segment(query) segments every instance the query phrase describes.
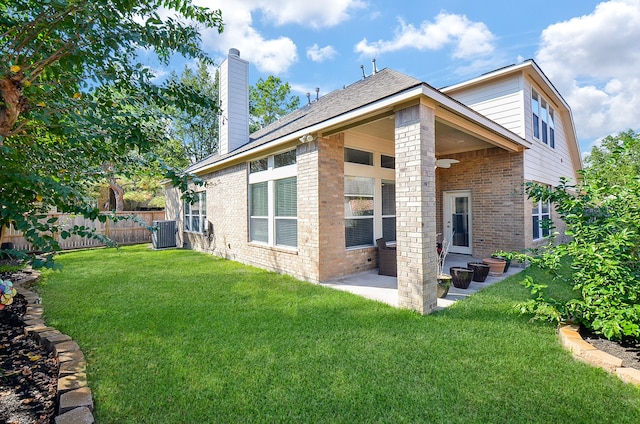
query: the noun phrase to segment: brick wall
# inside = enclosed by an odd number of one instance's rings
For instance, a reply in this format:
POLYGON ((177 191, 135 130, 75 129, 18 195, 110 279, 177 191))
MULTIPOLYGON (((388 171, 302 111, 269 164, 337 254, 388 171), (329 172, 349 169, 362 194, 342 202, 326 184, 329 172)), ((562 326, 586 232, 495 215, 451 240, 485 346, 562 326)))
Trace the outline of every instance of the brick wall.
MULTIPOLYGON (((344 141, 342 134, 297 145, 298 231, 298 249, 294 250, 262 245, 248 242, 248 177, 245 162, 223 170, 214 172, 202 177, 207 182, 207 220, 212 224, 213 232, 209 236, 179 231, 179 240, 184 242, 184 247, 210 253, 222 257, 277 272, 286 273, 307 281, 318 282, 355 273, 376 267, 376 251, 374 247, 350 250, 345 250, 344 217, 344 141)), ((180 202, 172 202, 169 219, 179 219, 179 230, 183 228, 180 202)))
POLYGON ((527 240, 531 240, 531 206, 526 204, 522 185, 523 179, 523 153, 510 153, 498 148, 488 149, 450 155, 446 157, 458 159, 460 163, 454 164, 449 168, 440 168, 436 169, 437 203, 437 223, 438 233, 443 231, 442 203, 444 190, 471 190, 472 226, 473 235, 472 246, 472 256, 479 258, 486 257, 498 250, 521 250, 528 247, 527 240))

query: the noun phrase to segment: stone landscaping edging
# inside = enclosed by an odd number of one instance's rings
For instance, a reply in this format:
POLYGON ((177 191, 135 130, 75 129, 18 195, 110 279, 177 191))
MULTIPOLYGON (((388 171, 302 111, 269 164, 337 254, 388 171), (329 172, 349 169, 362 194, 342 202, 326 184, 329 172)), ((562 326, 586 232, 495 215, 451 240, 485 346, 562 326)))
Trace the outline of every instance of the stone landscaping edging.
POLYGON ((640 387, 640 370, 622 366, 622 360, 612 355, 597 349, 589 343, 583 340, 579 333, 579 325, 564 325, 559 327, 558 331, 561 343, 563 347, 571 352, 575 358, 582 361, 601 368, 609 372, 618 376, 623 381, 640 387))
POLYGON ((51 327, 46 326, 43 319, 43 309, 40 296, 24 287, 37 281, 40 275, 37 271, 33 271, 14 283, 17 290, 28 301, 26 313, 23 318, 25 335, 34 337, 42 347, 55 354, 59 365, 57 389, 57 410, 55 418, 55 424, 95 424, 93 413, 94 408, 91 391, 87 383, 85 358, 77 343, 69 336, 51 327))

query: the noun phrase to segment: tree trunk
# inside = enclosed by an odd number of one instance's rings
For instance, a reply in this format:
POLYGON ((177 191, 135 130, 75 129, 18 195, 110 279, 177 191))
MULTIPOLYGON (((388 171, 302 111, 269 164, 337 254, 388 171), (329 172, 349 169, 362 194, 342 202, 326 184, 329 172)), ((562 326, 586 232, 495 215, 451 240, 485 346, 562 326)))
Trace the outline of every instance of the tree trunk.
POLYGON ((124 211, 124 200, 123 198, 124 194, 124 190, 117 182, 115 178, 109 179, 109 184, 110 190, 112 190, 114 194, 115 198, 115 211, 124 211))
POLYGON ((7 75, 0 80, 0 93, 3 103, 0 107, 0 145, 2 145, 5 138, 9 136, 17 121, 20 114, 27 109, 26 99, 22 96, 20 78, 20 74, 12 76, 7 75))

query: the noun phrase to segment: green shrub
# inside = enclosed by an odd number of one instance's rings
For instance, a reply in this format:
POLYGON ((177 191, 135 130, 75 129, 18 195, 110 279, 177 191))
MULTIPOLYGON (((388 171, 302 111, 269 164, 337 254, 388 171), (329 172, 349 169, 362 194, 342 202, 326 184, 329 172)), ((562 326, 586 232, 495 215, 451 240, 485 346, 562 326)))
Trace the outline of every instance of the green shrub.
POLYGON ((557 279, 568 281, 576 292, 576 299, 558 300, 547 295, 547 287, 528 278, 522 283, 530 289, 535 298, 520 305, 522 312, 535 314, 535 318, 559 322, 575 322, 610 339, 640 338, 640 268, 639 264, 640 240, 640 182, 636 179, 621 185, 611 185, 594 175, 586 175, 585 180, 577 186, 571 185, 565 179, 555 189, 533 183, 526 184, 526 193, 531 198, 551 201, 566 224, 566 234, 572 238, 567 244, 554 245, 553 237, 545 247, 519 256, 518 260, 528 260, 547 270, 557 279), (562 257, 570 257, 572 272, 569 276, 557 271, 562 257))

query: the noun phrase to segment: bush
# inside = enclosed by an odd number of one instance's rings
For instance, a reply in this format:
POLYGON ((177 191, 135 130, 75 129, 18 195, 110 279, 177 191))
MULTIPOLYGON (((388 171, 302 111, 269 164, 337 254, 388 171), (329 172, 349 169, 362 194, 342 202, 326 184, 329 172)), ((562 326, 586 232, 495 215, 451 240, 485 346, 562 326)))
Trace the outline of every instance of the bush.
POLYGON ((576 292, 576 298, 568 300, 558 300, 547 295, 547 287, 529 279, 523 282, 531 291, 535 298, 520 305, 522 312, 535 314, 535 318, 558 322, 575 322, 609 339, 640 338, 640 268, 639 264, 640 240, 640 182, 636 179, 623 185, 610 185, 596 176, 586 174, 582 183, 576 186, 568 184, 564 179, 555 189, 533 183, 526 184, 526 193, 531 198, 551 201, 566 224, 566 234, 572 238, 567 244, 555 245, 552 237, 545 247, 519 256, 518 260, 528 260, 552 273, 555 279, 568 281, 576 292), (573 271, 569 277, 557 271, 562 257, 569 257, 573 271))

